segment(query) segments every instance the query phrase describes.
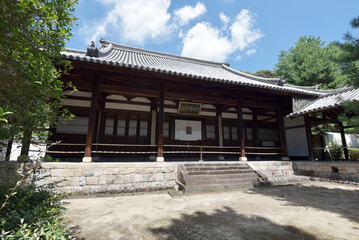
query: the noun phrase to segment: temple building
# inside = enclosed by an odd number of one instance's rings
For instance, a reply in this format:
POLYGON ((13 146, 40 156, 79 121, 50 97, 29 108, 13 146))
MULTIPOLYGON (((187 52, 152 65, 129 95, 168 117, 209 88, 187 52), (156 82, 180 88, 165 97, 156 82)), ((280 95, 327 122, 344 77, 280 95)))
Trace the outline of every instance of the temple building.
MULTIPOLYGON (((359 101, 359 89, 345 87, 334 90, 321 90, 319 86, 307 87, 286 84, 283 78, 265 78, 249 75, 231 68, 228 63, 217 63, 146 50, 117 44, 101 39, 101 46, 97 49, 93 43, 86 51, 68 49, 62 53, 63 57, 71 61, 73 67, 68 74, 61 77, 64 82, 72 82, 78 91, 65 90, 66 97, 61 104, 76 116, 72 119, 52 129, 51 141, 58 142, 48 150, 48 154, 56 158, 74 161, 144 161, 239 160, 244 161, 253 159, 286 160, 313 160, 313 144, 310 129, 312 125, 323 123, 337 123, 343 135, 343 124, 336 118, 343 110, 341 103, 347 101, 359 101)), ((345 148, 345 137, 342 144, 345 148)))

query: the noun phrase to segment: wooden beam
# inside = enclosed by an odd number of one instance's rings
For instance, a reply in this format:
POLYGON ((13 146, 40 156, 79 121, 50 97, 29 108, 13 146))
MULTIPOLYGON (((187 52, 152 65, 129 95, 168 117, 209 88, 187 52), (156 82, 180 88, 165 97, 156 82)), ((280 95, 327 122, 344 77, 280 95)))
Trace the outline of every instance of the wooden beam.
POLYGON ((196 102, 212 104, 216 104, 218 103, 230 105, 235 106, 236 104, 236 99, 232 99, 211 97, 204 96, 191 94, 175 93, 171 92, 166 92, 166 99, 173 100, 187 101, 190 100, 196 102))
POLYGON ((268 109, 277 110, 281 107, 280 106, 279 104, 275 104, 269 103, 260 102, 244 100, 242 101, 242 105, 243 107, 252 108, 261 108, 268 109))
POLYGON ((132 88, 121 86, 108 85, 104 84, 99 84, 99 91, 107 93, 116 94, 121 94, 130 95, 138 97, 158 97, 160 93, 156 90, 141 89, 137 88, 132 88))

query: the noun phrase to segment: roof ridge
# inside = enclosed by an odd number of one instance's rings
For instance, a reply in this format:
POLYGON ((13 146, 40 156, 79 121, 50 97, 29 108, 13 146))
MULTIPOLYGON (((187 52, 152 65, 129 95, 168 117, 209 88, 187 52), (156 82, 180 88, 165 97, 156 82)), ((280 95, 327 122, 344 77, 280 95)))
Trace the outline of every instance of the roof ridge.
POLYGON ((124 45, 116 43, 106 40, 104 40, 105 43, 110 44, 115 48, 130 51, 154 56, 167 58, 179 61, 195 63, 205 65, 220 67, 226 63, 215 62, 204 60, 193 58, 180 56, 178 55, 165 53, 157 51, 149 50, 141 48, 124 45))
POLYGON ((321 90, 322 94, 323 93, 327 92, 327 94, 321 96, 321 98, 323 98, 331 96, 338 94, 340 94, 344 92, 350 91, 356 88, 354 87, 348 87, 347 85, 341 88, 335 89, 321 90))
POLYGON ((253 80, 255 80, 260 81, 266 83, 273 84, 275 84, 268 81, 276 82, 282 79, 278 78, 266 78, 253 75, 242 72, 234 69, 224 64, 222 64, 222 68, 238 75, 251 78, 253 80))

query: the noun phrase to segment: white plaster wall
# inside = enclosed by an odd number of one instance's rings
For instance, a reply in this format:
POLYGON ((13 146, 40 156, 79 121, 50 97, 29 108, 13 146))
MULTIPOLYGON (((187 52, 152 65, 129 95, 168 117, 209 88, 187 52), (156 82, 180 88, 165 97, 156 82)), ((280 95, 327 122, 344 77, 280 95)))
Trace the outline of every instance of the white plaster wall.
POLYGON ((87 97, 91 97, 92 95, 92 93, 90 92, 78 91, 74 91, 68 90, 64 92, 65 95, 70 96, 74 96, 87 97))
POLYGON ((192 141, 201 140, 202 136, 201 129, 202 131, 202 122, 200 121, 184 120, 176 119, 175 122, 175 140, 192 141), (192 127, 192 134, 186 134, 186 129, 188 126, 192 127))
POLYGON ((66 124, 59 124, 56 131, 58 132, 56 133, 64 133, 83 134, 87 134, 88 118, 86 117, 75 117, 73 118, 65 123, 66 124))
POLYGON ((302 128, 298 128, 288 129, 285 131, 286 135, 288 154, 290 156, 309 156, 309 154, 307 140, 305 127, 300 127, 302 128))
POLYGON ((237 119, 237 114, 235 113, 229 113, 226 112, 222 113, 222 118, 233 119, 237 119))
POLYGON ((150 103, 151 101, 146 98, 140 97, 136 97, 134 98, 130 101, 137 102, 150 103))
POLYGON ((303 125, 305 124, 304 119, 304 117, 300 116, 299 117, 291 118, 284 117, 283 120, 284 118, 284 126, 286 127, 290 127, 303 125))
POLYGON ((114 95, 110 95, 106 97, 106 99, 119 100, 127 101, 127 99, 121 95, 117 95, 113 94, 114 95))
POLYGON ((61 105, 70 106, 86 107, 90 107, 91 103, 90 101, 82 100, 66 99, 62 99, 61 101, 61 105))
POLYGON ((283 117, 285 129, 286 127, 290 127, 301 126, 303 127, 286 129, 285 131, 286 135, 288 154, 290 156, 309 156, 308 143, 307 145, 306 129, 302 126, 305 124, 304 119, 305 118, 301 116, 299 117, 291 118, 283 117))
POLYGON ((214 112, 209 112, 201 111, 200 114, 202 116, 210 116, 215 117, 216 115, 216 113, 214 112))
POLYGON ((106 109, 117 109, 133 111, 141 111, 150 112, 150 106, 139 105, 133 104, 117 103, 107 102, 105 106, 106 109))

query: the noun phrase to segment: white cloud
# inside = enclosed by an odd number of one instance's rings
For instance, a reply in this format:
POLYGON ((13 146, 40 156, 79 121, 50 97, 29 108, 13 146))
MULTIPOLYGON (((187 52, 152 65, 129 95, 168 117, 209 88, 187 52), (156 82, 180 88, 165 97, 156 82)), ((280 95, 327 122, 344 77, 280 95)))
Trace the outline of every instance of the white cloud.
POLYGON ((179 37, 182 38, 183 48, 181 54, 183 56, 198 58, 211 61, 223 62, 228 59, 230 54, 237 53, 235 59, 239 61, 242 57, 239 53, 244 50, 250 48, 245 55, 249 56, 255 53, 256 49, 254 48, 255 42, 264 36, 264 35, 260 29, 254 29, 255 22, 255 18, 248 10, 244 9, 236 16, 232 24, 229 27, 225 26, 232 20, 221 12, 220 19, 225 25, 221 30, 211 26, 211 24, 207 22, 198 23, 186 33, 181 32, 179 37))
POLYGON ((246 55, 249 56, 257 52, 258 51, 254 48, 250 49, 246 51, 246 55))
POLYGON ((234 22, 231 26, 230 28, 232 37, 232 42, 234 46, 234 47, 238 48, 242 50, 246 48, 256 41, 264 36, 261 30, 259 29, 253 29, 254 21, 254 17, 250 14, 249 10, 243 9, 236 17, 234 22))
POLYGON ((151 40, 158 39, 169 31, 168 22, 172 16, 167 12, 170 5, 170 0, 150 0, 152 1, 144 0, 105 0, 99 2, 107 6, 111 6, 112 10, 109 11, 104 20, 96 20, 96 22, 86 22, 80 30, 80 34, 84 34, 87 41, 96 40, 102 37, 110 36, 115 38, 119 38, 127 42, 132 42, 143 45, 146 40, 151 40))
POLYGON ((197 23, 194 27, 189 30, 183 39, 183 48, 181 54, 183 56, 196 58, 208 60, 221 62, 225 60, 231 51, 231 44, 226 37, 221 37, 220 32, 217 28, 213 28, 209 23, 204 22, 200 23, 197 23))
POLYGON ((175 18, 179 23, 180 25, 184 25, 188 24, 191 20, 196 18, 202 15, 206 12, 206 8, 204 4, 198 1, 195 7, 189 6, 187 5, 180 9, 175 10, 174 12, 175 18))
POLYGON ((222 11, 219 16, 220 18, 220 19, 225 26, 229 23, 230 19, 228 16, 226 16, 222 11))

